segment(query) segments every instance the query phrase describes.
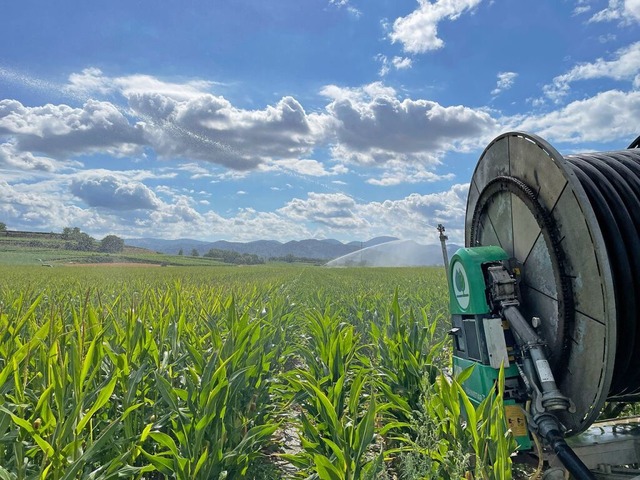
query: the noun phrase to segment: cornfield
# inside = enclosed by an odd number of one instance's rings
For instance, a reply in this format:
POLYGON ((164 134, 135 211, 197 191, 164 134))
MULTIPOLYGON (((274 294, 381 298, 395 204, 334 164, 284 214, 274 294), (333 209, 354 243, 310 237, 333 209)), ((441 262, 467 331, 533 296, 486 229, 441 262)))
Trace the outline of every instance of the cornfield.
POLYGON ((509 456, 516 447, 503 422, 500 395, 474 409, 449 371, 447 288, 443 269, 336 269, 264 266, 241 268, 61 268, 51 269, 2 267, 0 282, 0 480, 47 479, 251 479, 304 478, 326 480, 405 478, 511 478, 509 456))

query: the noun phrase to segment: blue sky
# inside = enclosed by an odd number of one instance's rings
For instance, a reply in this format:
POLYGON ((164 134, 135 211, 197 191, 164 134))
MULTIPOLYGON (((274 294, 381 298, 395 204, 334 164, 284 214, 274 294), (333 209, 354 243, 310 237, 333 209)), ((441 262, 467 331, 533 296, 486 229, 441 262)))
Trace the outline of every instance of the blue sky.
POLYGON ((99 239, 106 235, 248 241, 267 238, 283 241, 311 238, 351 241, 387 235, 429 243, 437 241, 436 223, 444 223, 452 240, 461 242, 468 183, 481 151, 496 135, 516 129, 541 135, 562 153, 625 148, 640 132, 640 0, 321 0, 110 1, 96 2, 27 0, 4 5, 0 44, 0 218, 10 229, 53 231, 75 226, 99 239))

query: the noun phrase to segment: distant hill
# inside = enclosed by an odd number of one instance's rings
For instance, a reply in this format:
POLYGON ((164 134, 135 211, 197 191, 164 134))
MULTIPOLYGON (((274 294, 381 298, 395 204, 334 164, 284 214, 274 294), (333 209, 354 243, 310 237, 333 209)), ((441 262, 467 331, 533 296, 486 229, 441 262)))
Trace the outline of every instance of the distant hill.
MULTIPOLYGON (((443 265, 442 247, 438 244, 427 245, 419 244, 411 240, 395 240, 389 242, 368 247, 357 252, 353 252, 328 262, 327 266, 339 267, 344 266, 396 267, 405 266, 430 266, 443 265)), ((449 244, 447 247, 449 258, 460 247, 454 244, 449 244)))
POLYGON ((317 240, 311 239, 283 243, 272 240, 260 240, 246 243, 225 241, 207 242, 190 239, 169 240, 150 238, 131 238, 125 240, 126 244, 154 251, 170 254, 177 254, 179 250, 183 250, 184 255, 190 255, 194 248, 202 255, 212 249, 234 251, 240 253, 255 254, 266 259, 276 257, 285 257, 289 255, 300 257, 328 260, 343 256, 361 249, 389 242, 398 238, 385 236, 374 238, 365 242, 350 242, 346 244, 334 239, 317 240))

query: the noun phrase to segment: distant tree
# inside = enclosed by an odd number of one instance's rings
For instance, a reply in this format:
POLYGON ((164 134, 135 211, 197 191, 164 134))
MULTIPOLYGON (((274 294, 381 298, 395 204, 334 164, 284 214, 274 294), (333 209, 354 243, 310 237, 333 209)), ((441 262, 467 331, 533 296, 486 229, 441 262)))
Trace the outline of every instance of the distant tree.
POLYGON ((96 242, 94 238, 85 233, 81 233, 78 237, 76 242, 77 250, 86 251, 91 251, 96 249, 96 242))
POLYGON ((0 232, 2 232, 6 231, 7 228, 5 223, 4 222, 0 222, 0 232))
POLYGON ((80 229, 77 227, 65 227, 62 232, 62 238, 65 240, 77 240, 81 233, 80 229))
POLYGON ((65 241, 66 239, 65 248, 71 250, 91 251, 96 249, 96 242, 94 238, 83 232, 82 233, 78 227, 67 227, 63 229, 62 237, 65 241))
POLYGON ((266 262, 256 254, 240 253, 228 250, 211 249, 202 256, 218 259, 226 263, 236 264, 251 265, 262 264, 266 262))
POLYGON ((195 248, 193 248, 191 254, 192 257, 199 257, 200 255, 197 249, 195 248))
POLYGON ((183 256, 184 253, 182 248, 180 248, 178 252, 179 257, 180 256, 183 256))
POLYGON ((108 253, 118 253, 123 251, 125 243, 123 239, 115 235, 108 235, 100 241, 100 251, 108 253))

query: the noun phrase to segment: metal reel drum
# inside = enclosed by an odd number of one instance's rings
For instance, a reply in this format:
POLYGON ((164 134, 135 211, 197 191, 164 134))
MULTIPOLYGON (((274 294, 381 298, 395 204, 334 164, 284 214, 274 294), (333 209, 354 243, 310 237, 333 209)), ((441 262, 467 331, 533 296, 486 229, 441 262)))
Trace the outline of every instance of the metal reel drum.
POLYGON ((567 160, 543 139, 530 134, 511 132, 497 137, 484 151, 473 174, 467 203, 465 246, 498 245, 522 264, 521 295, 521 311, 526 318, 539 317, 541 322, 539 333, 547 343, 549 360, 560 390, 575 402, 576 413, 564 412, 558 416, 571 435, 583 431, 595 421, 608 395, 612 382, 616 352, 617 318, 612 274, 606 247, 598 221, 584 189, 567 160))

